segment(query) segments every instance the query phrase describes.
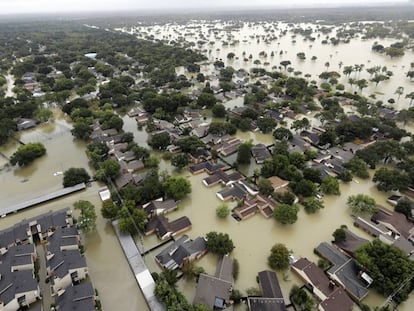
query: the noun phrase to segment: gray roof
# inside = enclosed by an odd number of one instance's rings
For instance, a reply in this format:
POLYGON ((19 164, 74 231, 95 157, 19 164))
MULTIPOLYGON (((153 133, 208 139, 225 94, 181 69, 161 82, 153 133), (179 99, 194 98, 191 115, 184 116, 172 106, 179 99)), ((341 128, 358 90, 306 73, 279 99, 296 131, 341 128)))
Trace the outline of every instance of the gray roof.
POLYGON ((195 254, 205 252, 207 248, 205 239, 200 237, 199 237, 194 240, 189 239, 187 235, 183 235, 179 239, 159 253, 156 257, 156 260, 164 267, 168 269, 175 269, 179 267, 183 263, 185 259, 195 254))
POLYGON ((209 309, 217 308, 224 309, 227 303, 229 303, 230 297, 233 287, 233 268, 234 260, 227 256, 223 256, 219 261, 216 271, 215 276, 210 276, 206 274, 200 274, 199 279, 197 285, 196 294, 194 300, 194 304, 201 303, 205 304, 209 309))
POLYGON ((366 286, 362 280, 358 277, 360 270, 357 265, 355 261, 338 250, 329 244, 323 241, 316 249, 322 256, 330 262, 333 266, 327 271, 329 275, 335 276, 342 284, 346 291, 352 295, 356 299, 361 300, 368 294, 368 290, 366 286))
POLYGON ((270 298, 260 297, 248 297, 248 302, 249 310, 252 311, 283 311, 287 310, 284 302, 283 299, 270 298))
POLYGON ((200 274, 197 285, 195 298, 194 299, 194 304, 202 303, 206 305, 208 308, 212 309, 215 307, 221 307, 227 303, 225 302, 229 302, 232 289, 232 283, 206 274, 200 274))
POLYGON ((258 276, 260 285, 262 290, 263 297, 270 298, 281 298, 283 301, 283 296, 279 284, 276 273, 275 272, 266 270, 267 271, 263 271, 259 272, 258 276))
POLYGON ((58 251, 54 252, 53 251, 54 255, 51 259, 47 261, 47 265, 52 275, 61 278, 68 274, 69 270, 73 269, 86 268, 87 266, 85 258, 81 254, 79 250, 64 250, 62 251, 58 251))
POLYGON ((33 270, 25 270, 15 271, 11 272, 10 265, 2 263, 0 266, 0 273, 2 277, 0 284, 0 300, 6 305, 14 299, 17 294, 23 293, 31 291, 38 291, 38 284, 33 274, 33 270))
POLYGON ((216 193, 219 195, 225 200, 229 198, 231 198, 241 200, 246 196, 248 192, 247 191, 243 186, 237 183, 235 183, 231 185, 231 187, 226 188, 216 193))
POLYGON ((30 228, 29 224, 33 222, 41 226, 41 231, 45 232, 52 228, 65 227, 67 226, 67 219, 70 212, 70 208, 66 208, 56 211, 51 211, 47 213, 29 219, 23 220, 9 228, 0 231, 0 248, 9 246, 13 244, 18 241, 26 241, 29 237, 27 233, 30 228))
POLYGON ((59 311, 93 311, 95 310, 94 295, 95 295, 93 287, 91 283, 85 283, 77 285, 68 287, 62 295, 56 297, 55 301, 59 311))

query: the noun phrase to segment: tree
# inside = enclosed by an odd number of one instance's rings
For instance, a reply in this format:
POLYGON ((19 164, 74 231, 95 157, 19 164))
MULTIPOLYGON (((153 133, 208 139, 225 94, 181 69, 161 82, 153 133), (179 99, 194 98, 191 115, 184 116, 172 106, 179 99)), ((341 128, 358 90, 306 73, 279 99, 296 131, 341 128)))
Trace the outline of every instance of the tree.
POLYGON ((222 203, 224 204, 220 204, 216 209, 216 216, 223 219, 227 217, 230 213, 230 211, 227 205, 228 204, 222 203))
POLYGON ((340 192, 338 179, 335 179, 337 178, 331 176, 327 176, 322 182, 321 187, 321 189, 324 194, 333 195, 340 195, 340 192))
POLYGON ((208 233, 207 233, 206 237, 207 243, 206 241, 207 249, 211 252, 220 256, 223 256, 232 252, 233 249, 235 248, 233 242, 227 233, 218 233, 213 231, 208 233))
POLYGON ((46 122, 52 117, 53 113, 52 111, 46 108, 36 110, 34 115, 37 120, 41 122, 46 122))
POLYGON ((354 175, 360 178, 364 179, 369 178, 368 166, 367 165, 363 160, 357 157, 354 157, 345 164, 344 167, 351 171, 354 175))
POLYGON ((43 144, 39 143, 30 143, 23 145, 19 146, 16 152, 11 156, 10 161, 11 164, 14 165, 18 164, 20 166, 25 166, 31 163, 36 159, 46 154, 46 149, 43 144))
POLYGON ((119 208, 114 204, 112 200, 107 200, 102 203, 102 207, 101 212, 102 216, 106 219, 110 219, 111 220, 116 218, 118 214, 119 210, 119 208))
MULTIPOLYGON (((414 267, 414 263, 408 258, 404 252, 394 246, 388 245, 375 238, 373 242, 365 244, 355 251, 355 257, 359 264, 368 271, 373 280, 372 286, 380 293, 387 296, 396 291, 405 280, 409 280, 411 278, 414 267)), ((407 282, 406 285, 399 289, 395 296, 392 299, 398 303, 400 303, 409 297, 408 296, 412 289, 411 282, 407 282)))
POLYGON ((70 168, 64 172, 63 177, 63 187, 69 187, 74 186, 81 183, 86 183, 90 180, 90 176, 84 168, 70 168))
POLYGON ((377 183, 378 190, 383 191, 401 190, 405 190, 410 183, 410 177, 405 173, 395 169, 390 169, 383 167, 378 170, 374 173, 373 181, 377 183))
POLYGON ((317 188, 314 182, 311 181, 306 179, 302 179, 298 182, 291 182, 290 186, 295 194, 299 196, 307 197, 311 197, 315 195, 317 191, 317 188))
POLYGON ((191 193, 191 183, 186 179, 182 177, 170 177, 166 180, 165 180, 162 186, 166 195, 171 198, 178 200, 184 198, 187 194, 191 193))
POLYGON ((362 90, 368 86, 368 84, 366 80, 364 79, 359 79, 361 80, 357 80, 356 83, 356 84, 362 93, 362 90))
POLYGON ((395 207, 395 211, 399 213, 401 213, 405 215, 407 219, 410 218, 412 218, 412 211, 413 207, 412 204, 409 200, 405 199, 401 200, 400 200, 395 207))
POLYGON ((97 216, 95 211, 95 207, 91 202, 83 200, 80 200, 76 202, 75 201, 74 206, 75 210, 79 210, 80 211, 80 215, 78 218, 78 225, 81 230, 86 233, 96 229, 96 220, 97 216))
POLYGON ((286 61, 281 61, 280 63, 284 68, 286 71, 287 66, 291 65, 291 62, 288 60, 284 60, 286 61))
POLYGON ((276 129, 275 130, 273 133, 274 138, 281 141, 284 140, 289 140, 293 138, 293 134, 292 133, 289 129, 281 127, 280 127, 276 129))
POLYGON ((197 101, 197 105, 201 107, 205 107, 210 108, 214 106, 215 103, 216 105, 217 100, 213 94, 207 93, 201 93, 198 98, 197 101))
POLYGON ((268 133, 270 132, 276 127, 277 123, 276 121, 271 118, 263 117, 259 117, 256 122, 257 126, 262 133, 268 133))
POLYGON ((187 154, 183 153, 179 153, 174 155, 173 156, 171 159, 171 164, 179 169, 179 170, 185 167, 189 162, 187 154))
POLYGON ((251 156, 251 143, 247 142, 240 144, 239 148, 238 146, 237 162, 240 164, 250 164, 251 156))
POLYGON ((399 85, 394 93, 395 94, 399 95, 398 96, 398 99, 396 100, 399 100, 401 95, 404 93, 404 87, 400 86, 399 85))
POLYGON ((120 163, 113 159, 109 159, 102 162, 100 170, 97 171, 97 173, 102 170, 105 177, 107 177, 103 179, 104 182, 107 178, 115 179, 121 174, 120 170, 121 168, 120 163))
POLYGON ((152 135, 149 140, 148 143, 153 149, 158 150, 165 150, 166 148, 170 143, 170 137, 168 133, 166 132, 160 132, 162 133, 157 133, 152 135))
POLYGON ((304 311, 310 311, 315 310, 316 306, 313 300, 307 293, 303 288, 300 288, 296 285, 294 285, 291 290, 290 293, 290 297, 296 308, 294 309, 304 311))
POLYGON ((226 113, 226 110, 224 105, 218 103, 213 106, 212 111, 213 116, 217 118, 221 118, 225 117, 226 113))
POLYGON ((274 211, 274 217, 279 223, 284 224, 292 224, 296 222, 297 220, 297 214, 299 210, 299 208, 296 204, 290 205, 286 204, 282 204, 278 206, 277 206, 275 210, 274 211))
POLYGON ((231 52, 227 54, 227 58, 229 59, 233 59, 235 57, 235 53, 231 52))
POLYGON ((377 205, 375 199, 363 194, 358 194, 356 195, 352 195, 348 197, 347 204, 351 209, 354 214, 366 214, 370 215, 376 212, 377 210, 377 205))
POLYGON ((412 93, 406 94, 405 98, 409 98, 410 99, 410 103, 409 104, 411 105, 414 99, 414 92, 410 92, 412 93))
POLYGON ((296 120, 292 123, 291 128, 292 129, 296 130, 296 131, 309 128, 310 126, 310 121, 305 116, 305 118, 298 120, 296 120))
POLYGON ((189 137, 184 137, 175 142, 175 146, 176 145, 185 153, 189 153, 193 154, 200 148, 205 146, 204 144, 198 137, 194 136, 187 136, 189 137))
POLYGON ((302 201, 302 205, 303 205, 306 212, 310 214, 312 214, 323 208, 324 208, 324 206, 323 201, 318 199, 314 197, 309 197, 311 198, 307 198, 302 201))
POLYGON ((270 254, 268 258, 268 263, 271 268, 275 270, 280 270, 287 269, 289 266, 289 251, 285 245, 280 243, 274 245, 271 249, 270 254))
POLYGON ((117 217, 120 219, 118 224, 120 231, 124 233, 128 233, 132 235, 137 233, 143 230, 147 221, 147 216, 146 212, 142 209, 136 208, 135 201, 130 200, 126 200, 119 211, 117 217))
POLYGON ((270 180, 263 178, 259 179, 257 186, 258 185, 259 192, 264 195, 267 196, 271 195, 274 191, 274 189, 270 180))
POLYGON ((187 280, 191 280, 195 277, 200 277, 198 276, 202 273, 205 273, 205 271, 203 267, 197 267, 194 262, 195 261, 191 261, 184 264, 183 265, 181 269, 183 273, 183 275, 187 280))
POLYGON ((71 131, 72 135, 77 138, 83 140, 88 140, 92 132, 92 128, 90 126, 85 120, 81 119, 74 123, 73 129, 71 131))
POLYGON ((346 239, 346 235, 345 231, 342 227, 335 230, 332 235, 333 235, 335 243, 337 243, 344 242, 346 239))

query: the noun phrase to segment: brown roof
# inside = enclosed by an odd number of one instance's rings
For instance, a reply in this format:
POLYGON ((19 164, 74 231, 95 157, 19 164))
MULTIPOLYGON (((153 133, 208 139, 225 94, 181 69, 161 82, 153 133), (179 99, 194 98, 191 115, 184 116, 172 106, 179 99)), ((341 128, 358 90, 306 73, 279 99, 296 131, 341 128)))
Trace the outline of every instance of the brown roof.
POLYGON ((352 311, 353 309, 354 303, 352 300, 346 293, 343 289, 339 288, 327 298, 327 299, 322 302, 321 301, 320 307, 325 311, 352 311))
MULTIPOLYGON (((402 213, 393 212, 385 208, 380 206, 378 211, 372 216, 372 220, 375 222, 381 223, 389 227, 390 224, 393 227, 403 236, 408 239, 412 234, 414 230, 414 224, 406 219, 405 215, 401 214, 402 213)), ((393 228, 388 228, 391 229, 393 228)))
POLYGON ((349 230, 345 228, 344 230, 346 238, 344 241, 339 242, 335 242, 336 245, 345 252, 353 256, 354 252, 361 246, 369 242, 369 241, 365 239, 358 236, 349 230))
POLYGON ((268 179, 272 184, 272 185, 275 190, 280 188, 285 187, 289 184, 289 181, 284 180, 276 176, 273 176, 268 178, 268 179))
POLYGON ((331 282, 327 275, 324 272, 324 271, 317 266, 312 262, 305 258, 301 258, 292 265, 295 269, 304 272, 307 277, 312 285, 317 288, 326 296, 328 296, 332 294, 336 287, 332 287, 330 282, 331 282))

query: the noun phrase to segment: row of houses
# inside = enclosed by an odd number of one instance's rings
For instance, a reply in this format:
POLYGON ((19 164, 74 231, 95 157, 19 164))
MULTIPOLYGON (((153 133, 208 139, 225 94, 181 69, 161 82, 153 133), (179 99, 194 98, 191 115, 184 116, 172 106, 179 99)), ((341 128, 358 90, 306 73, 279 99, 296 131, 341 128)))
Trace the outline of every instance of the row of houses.
MULTIPOLYGON (((344 227, 345 238, 335 242, 333 245, 325 242, 320 243, 315 249, 316 253, 329 262, 330 266, 326 271, 324 271, 306 258, 302 258, 295 262, 291 266, 293 271, 297 273, 306 283, 307 288, 319 299, 318 310, 327 310, 353 310, 354 301, 359 302, 363 300, 368 294, 368 289, 373 281, 368 272, 361 269, 360 265, 354 260, 355 251, 365 244, 370 242, 366 239, 362 238, 344 227)), ((414 260, 414 224, 410 221, 402 214, 394 212, 383 207, 379 206, 377 212, 369 219, 362 217, 357 217, 353 216, 355 226, 367 232, 381 241, 389 245, 393 245, 403 251, 410 260, 414 260)))
POLYGON ((88 268, 86 262, 80 250, 80 235, 74 223, 70 208, 46 213, 30 219, 21 221, 9 228, 0 231, 0 310, 8 311, 19 310, 23 308, 31 310, 42 310, 41 303, 36 303, 42 296, 38 281, 38 270, 35 266, 38 259, 36 248, 36 243, 40 243, 38 247, 46 247, 46 265, 47 277, 51 287, 52 294, 55 298, 55 310, 80 310, 91 311, 95 310, 95 292, 91 283, 79 283, 88 276, 88 268))

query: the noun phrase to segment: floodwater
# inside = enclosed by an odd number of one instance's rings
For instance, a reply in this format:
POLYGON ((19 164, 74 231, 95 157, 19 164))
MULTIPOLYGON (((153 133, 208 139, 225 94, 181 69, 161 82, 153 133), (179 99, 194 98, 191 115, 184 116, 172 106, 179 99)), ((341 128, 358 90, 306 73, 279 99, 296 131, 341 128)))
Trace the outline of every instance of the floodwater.
MULTIPOLYGON (((96 206, 97 214, 97 231, 83 236, 82 241, 85 247, 85 254, 93 284, 98 291, 104 310, 148 310, 147 306, 111 226, 100 214, 101 203, 97 192, 104 186, 93 182, 92 186, 83 191, 0 219, 0 228, 6 228, 23 219, 32 217, 48 211, 72 206, 74 202, 82 199, 90 201, 96 206)), ((74 140, 70 132, 71 126, 59 112, 55 111, 55 120, 47 124, 39 126, 34 129, 22 132, 18 139, 24 142, 42 142, 47 150, 47 155, 37 160, 25 169, 5 167, 0 173, 0 206, 5 206, 23 201, 61 188, 62 184, 62 175, 53 176, 55 172, 64 171, 71 167, 84 167, 90 171, 85 151, 85 144, 74 140)), ((0 149, 6 156, 10 156, 18 146, 18 142, 12 141, 0 149)))
MULTIPOLYGON (((215 209, 221 202, 215 195, 221 186, 206 188, 201 182, 205 174, 193 176, 185 170, 180 172, 174 171, 169 162, 163 159, 161 154, 156 154, 160 159, 160 168, 188 178, 192 185, 192 194, 179 203, 179 209, 168 216, 172 219, 187 215, 194 226, 187 234, 192 238, 205 235, 209 231, 227 232, 233 240, 236 247, 232 255, 240 262, 240 273, 235 287, 245 293, 248 288, 257 287, 256 278, 258 272, 267 268, 267 257, 273 244, 282 243, 287 244, 297 258, 303 256, 316 262, 318 258, 313 254, 313 248, 323 241, 330 241, 334 230, 344 224, 360 235, 365 236, 364 232, 353 227, 346 201, 349 195, 363 193, 373 196, 379 204, 385 204, 386 195, 377 191, 371 181, 362 181, 341 186, 342 195, 324 197, 326 208, 310 216, 301 209, 297 223, 287 226, 278 224, 272 219, 266 219, 260 214, 239 223, 229 216, 226 220, 217 219, 215 209)), ((259 65, 270 70, 274 66, 279 66, 281 60, 290 60, 295 70, 311 74, 311 79, 315 79, 325 69, 325 63, 330 62, 329 70, 339 70, 339 61, 344 65, 365 64, 365 68, 377 65, 386 66, 395 73, 390 81, 383 82, 376 88, 372 85, 363 91, 366 96, 376 92, 377 98, 385 101, 393 96, 397 86, 403 86, 405 91, 395 106, 400 108, 408 106, 408 100, 403 97, 413 89, 413 84, 404 76, 414 58, 413 52, 407 51, 404 57, 394 59, 370 52, 374 40, 351 39, 350 44, 322 45, 320 37, 313 43, 305 42, 298 35, 294 44, 290 33, 266 44, 261 37, 258 43, 256 35, 266 35, 265 28, 271 24, 250 26, 243 24, 242 28, 229 31, 231 39, 239 42, 232 46, 223 46, 221 41, 228 39, 224 31, 219 30, 220 38, 208 33, 207 26, 202 26, 200 31, 214 44, 208 46, 205 52, 211 62, 221 58, 227 65, 248 70, 259 65), (303 51, 306 55, 306 61, 299 61, 295 55, 303 51), (242 52, 252 56, 252 60, 244 62, 242 52), (235 60, 227 60, 228 52, 235 52, 235 60), (269 56, 259 57, 260 51, 265 51, 269 56), (255 59, 262 61, 260 65, 252 64, 255 59), (319 58, 315 61, 310 60, 313 55, 319 58), (271 57, 270 52, 275 50, 275 56, 271 57)), ((22 133, 17 138, 24 142, 41 141, 46 147, 48 154, 24 169, 5 167, 0 171, 0 206, 12 204, 61 188, 62 175, 53 176, 57 172, 64 171, 70 167, 84 167, 89 170, 84 143, 73 140, 70 133, 71 125, 64 117, 56 111, 54 121, 22 133)), ((148 310, 111 227, 98 212, 97 231, 83 237, 91 279, 100 294, 104 310, 148 310)), ((5 228, 22 219, 34 216, 49 210, 70 206, 79 199, 91 200, 100 210, 100 201, 97 193, 101 186, 94 183, 90 188, 74 195, 0 219, 0 228, 5 228)), ((169 35, 170 40, 178 37, 187 32, 184 26, 137 27, 135 31, 151 33, 155 38, 162 39, 169 35)), ((138 130, 134 119, 124 116, 124 130, 134 133, 135 141, 142 146, 146 146, 147 136, 145 129, 138 130)), ((278 273, 284 296, 287 297, 292 284, 303 284, 289 271, 278 273)), ((259 133, 237 132, 240 138, 267 145, 273 143, 272 136, 259 133)), ((214 273, 217 260, 211 253, 196 262, 209 273, 214 273)), ((194 296, 194 281, 180 280, 179 287, 191 302, 194 296)), ((372 291, 364 302, 372 306, 381 305, 385 299, 372 291)), ((0 148, 0 152, 8 158, 17 148, 19 143, 13 141, 0 148)), ((146 250, 159 242, 155 236, 144 238, 141 242, 146 250)), ((151 270, 160 271, 153 259, 157 251, 144 257, 151 270)), ((410 299, 398 309, 404 311, 413 310, 414 299, 412 294, 410 299)), ((241 97, 224 103, 229 108, 243 105, 241 97)), ((253 164, 241 170, 250 175, 257 166, 253 164)), ((195 42, 200 38, 196 34, 185 36, 188 41, 195 42)), ((12 77, 8 76, 8 94, 12 95, 12 77)), ((214 67, 206 65, 202 69, 214 73, 214 67)), ((362 71, 357 78, 369 78, 368 73, 362 71)), ((287 24, 276 23, 280 29, 287 29, 287 24)), ((380 40, 382 44, 388 45, 395 40, 380 40)), ((6 160, 0 157, 0 168, 6 164, 6 160)), ((223 29, 224 25, 217 22, 216 29, 223 29)), ((234 207, 236 202, 230 202, 229 206, 234 207)), ((339 82, 346 81, 343 76, 339 82)))
POLYGON ((6 76, 7 86, 5 93, 5 97, 14 97, 14 95, 15 95, 13 91, 14 83, 14 78, 11 74, 7 74, 6 76))
MULTIPOLYGON (((373 53, 371 47, 375 41, 387 47, 398 39, 369 39, 353 38, 348 44, 340 43, 335 46, 320 43, 326 36, 319 32, 315 32, 316 24, 295 24, 294 27, 310 28, 314 30, 313 36, 317 39, 313 42, 304 39, 301 35, 294 35, 289 25, 281 22, 256 24, 250 23, 242 23, 241 27, 228 28, 235 25, 218 22, 195 22, 184 25, 171 25, 141 26, 130 29, 122 29, 141 37, 151 35, 156 39, 171 41, 180 40, 194 44, 194 49, 198 49, 208 57, 209 61, 223 60, 226 66, 231 66, 236 69, 244 69, 248 71, 255 66, 271 71, 273 67, 279 68, 281 61, 289 60, 294 71, 300 72, 299 77, 305 77, 305 74, 310 74, 309 80, 322 81, 317 77, 325 70, 341 72, 342 77, 338 80, 345 85, 347 91, 359 91, 354 84, 353 88, 347 83, 348 79, 342 72, 344 66, 352 66, 356 64, 363 64, 365 68, 359 73, 350 74, 352 78, 370 80, 370 76, 364 69, 377 66, 385 66, 394 73, 390 80, 381 82, 378 86, 371 82, 367 88, 362 91, 365 96, 375 94, 376 98, 386 103, 389 98, 394 98, 396 102, 394 106, 399 109, 408 107, 410 101, 404 96, 414 90, 414 81, 410 81, 406 76, 414 57, 413 51, 407 50, 404 56, 392 58, 383 54, 373 53), (399 98, 394 93, 399 86, 404 87, 404 94, 399 98), (300 52, 305 53, 306 59, 302 61, 295 55, 300 52), (234 59, 228 60, 227 55, 231 52, 235 54, 234 59), (207 41, 206 45, 198 46, 198 40, 207 41), (281 35, 281 31, 287 30, 287 35, 281 35), (263 50, 268 56, 259 55, 263 50), (253 57, 247 61, 243 60, 251 55, 253 57), (312 56, 318 57, 315 61, 311 60, 312 56), (253 64, 257 60, 261 64, 253 64), (270 56, 273 50, 275 56, 270 56), (324 66, 328 61, 329 67, 324 66)), ((219 73, 211 66, 202 66, 202 70, 211 73, 219 73)), ((337 28, 333 26, 334 30, 328 37, 335 37, 337 28)))

